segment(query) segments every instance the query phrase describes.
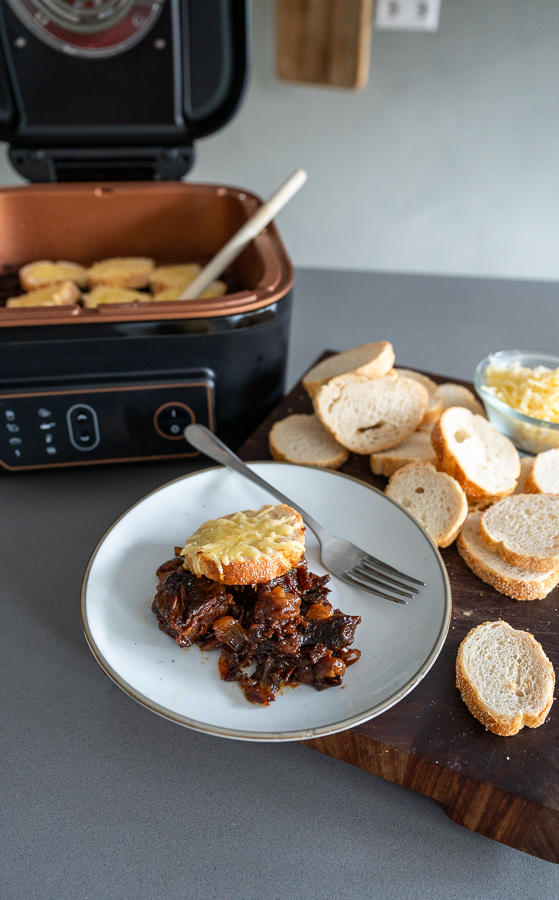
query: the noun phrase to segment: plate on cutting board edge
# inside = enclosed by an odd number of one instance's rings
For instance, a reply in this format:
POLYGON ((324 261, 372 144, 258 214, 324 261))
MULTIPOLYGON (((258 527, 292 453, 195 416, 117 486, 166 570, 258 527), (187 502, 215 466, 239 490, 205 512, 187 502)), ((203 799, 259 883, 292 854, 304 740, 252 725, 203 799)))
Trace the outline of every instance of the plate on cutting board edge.
MULTIPOLYGON (((250 467, 314 516, 325 528, 426 582, 421 594, 404 606, 374 597, 332 577, 330 602, 345 613, 362 616, 353 644, 363 652, 360 660, 346 670, 343 685, 318 692, 310 686, 284 687, 267 709, 247 702, 238 685, 219 679, 217 652, 202 652, 196 645, 185 650, 161 630, 150 608, 156 588, 156 570, 206 519, 275 502, 267 492, 228 469, 217 467, 186 475, 152 491, 120 516, 103 536, 91 556, 82 582, 81 611, 84 634, 99 664, 120 688, 147 708, 172 721, 203 732, 229 738, 260 741, 295 741, 336 733, 373 718, 397 703, 419 683, 438 657, 448 631, 451 612, 450 584, 442 558, 429 537, 407 512, 375 488, 342 473, 277 462, 250 463, 250 467)), ((309 570, 321 575, 327 572, 320 562, 318 541, 307 527, 306 542, 309 570)))

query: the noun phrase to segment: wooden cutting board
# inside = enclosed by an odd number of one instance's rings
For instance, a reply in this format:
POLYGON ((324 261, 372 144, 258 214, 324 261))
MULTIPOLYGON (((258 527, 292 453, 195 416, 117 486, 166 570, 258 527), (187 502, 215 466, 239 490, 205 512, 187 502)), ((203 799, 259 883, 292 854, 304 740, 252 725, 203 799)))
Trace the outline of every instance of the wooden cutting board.
POLYGON ((276 0, 276 62, 277 74, 282 80, 353 89, 364 88, 368 80, 373 0, 276 0))
MULTIPOLYGON (((553 706, 547 721, 538 729, 524 728, 518 735, 505 738, 492 734, 470 715, 455 686, 455 662, 458 645, 471 628, 486 621, 503 619, 516 628, 531 632, 543 646, 559 677, 559 587, 543 600, 524 602, 509 599, 475 577, 452 546, 441 551, 452 585, 453 611, 448 637, 439 658, 420 684, 396 706, 376 718, 344 732, 303 742, 305 746, 352 764, 435 799, 454 822, 514 848, 552 862, 559 863, 559 704, 553 706)), ((300 382, 240 449, 239 454, 245 461, 270 459, 267 435, 272 424, 290 413, 313 412, 310 401, 300 382)), ((368 458, 352 454, 341 470, 383 490, 387 479, 371 475, 368 458)), ((425 372, 437 383, 452 380, 425 372)))

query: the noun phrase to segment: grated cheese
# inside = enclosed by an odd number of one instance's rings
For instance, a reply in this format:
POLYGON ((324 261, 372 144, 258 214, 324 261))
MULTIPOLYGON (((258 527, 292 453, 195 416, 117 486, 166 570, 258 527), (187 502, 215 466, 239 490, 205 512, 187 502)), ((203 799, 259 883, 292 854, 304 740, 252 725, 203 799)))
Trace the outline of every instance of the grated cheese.
POLYGON ((220 573, 223 574, 223 566, 235 562, 258 559, 277 553, 294 550, 304 552, 304 539, 294 540, 291 535, 299 530, 298 519, 295 513, 278 517, 269 514, 274 507, 266 504, 257 511, 253 510, 238 512, 230 516, 207 521, 187 541, 180 555, 188 558, 189 566, 194 574, 198 576, 202 574, 200 558, 209 559, 215 563, 220 573))
POLYGON ((488 392, 514 409, 528 416, 547 422, 559 423, 559 368, 553 370, 543 366, 533 368, 523 367, 518 362, 509 367, 489 366, 486 371, 486 383, 488 392))

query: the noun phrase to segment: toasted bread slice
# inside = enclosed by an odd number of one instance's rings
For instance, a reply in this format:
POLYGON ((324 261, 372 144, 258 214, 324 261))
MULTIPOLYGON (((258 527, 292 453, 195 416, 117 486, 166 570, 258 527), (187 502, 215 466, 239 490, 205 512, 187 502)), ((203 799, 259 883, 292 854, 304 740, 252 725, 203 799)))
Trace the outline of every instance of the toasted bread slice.
POLYGON ((439 472, 429 463, 412 463, 396 471, 389 481, 385 491, 387 495, 406 509, 423 527, 436 545, 443 547, 449 546, 456 537, 468 513, 467 499, 460 485, 452 478, 444 473, 439 472))
POLYGON ((36 290, 66 281, 73 281, 82 289, 86 288, 88 284, 87 271, 85 267, 75 263, 67 261, 53 262, 49 260, 41 260, 23 266, 19 271, 19 279, 24 290, 28 292, 36 290))
MULTIPOLYGON (((168 288, 153 295, 151 299, 156 302, 165 301, 176 301, 180 299, 180 294, 189 286, 189 282, 179 287, 168 288)), ((215 280, 201 293, 198 299, 208 299, 214 297, 222 296, 226 294, 228 289, 226 283, 220 280, 215 280)), ((180 302, 193 302, 188 300, 180 302)))
POLYGON ((477 576, 500 592, 511 598, 523 601, 542 599, 559 583, 559 566, 540 572, 536 572, 510 564, 502 558, 498 552, 489 548, 482 540, 479 533, 481 512, 470 512, 461 530, 456 543, 458 551, 468 566, 477 576))
POLYGON ((494 733, 503 736, 515 735, 524 726, 535 728, 544 722, 552 704, 555 679, 554 670, 540 643, 528 632, 513 629, 507 622, 499 621, 486 622, 470 631, 459 647, 456 664, 456 684, 470 712, 487 728, 494 733))
POLYGON ((559 494, 559 449, 551 449, 537 455, 533 460, 530 471, 525 483, 525 493, 542 493, 559 494))
POLYGON ((196 576, 204 575, 212 580, 231 585, 264 583, 285 574, 299 562, 304 553, 305 546, 304 537, 305 530, 301 516, 292 508, 283 504, 275 506, 266 505, 257 510, 253 509, 235 513, 204 523, 187 541, 181 554, 185 559, 185 563, 196 576))
POLYGON ((543 571, 559 565, 559 494, 520 494, 510 496, 496 503, 484 512, 480 521, 480 536, 487 546, 499 552, 502 558, 514 565, 537 571, 543 571))
POLYGON ((495 429, 484 417, 474 414, 462 407, 451 407, 444 411, 431 434, 431 439, 439 460, 439 467, 453 477, 460 483, 468 497, 474 500, 496 501, 513 492, 520 473, 520 462, 518 452, 510 440, 495 429))
POLYGON ((520 457, 520 463, 521 469, 514 492, 514 494, 529 493, 526 489, 526 483, 530 474, 534 460, 534 457, 530 456, 520 457))
POLYGON ((426 388, 428 395, 428 404, 422 421, 419 427, 429 426, 433 425, 439 418, 444 408, 444 403, 437 384, 430 378, 422 374, 412 370, 396 368, 394 371, 399 375, 416 380, 426 388))
POLYGON ((393 475, 396 471, 411 463, 422 462, 437 464, 437 457, 431 442, 429 433, 417 430, 395 447, 391 449, 371 454, 370 459, 371 470, 374 474, 389 477, 393 475))
POLYGON ((392 368, 395 358, 393 347, 388 341, 379 341, 358 346, 322 361, 312 368, 303 378, 302 383, 311 398, 315 396, 320 388, 331 379, 339 375, 351 373, 355 375, 368 378, 382 376, 388 373, 392 368))
POLYGON ((154 294, 170 289, 177 288, 183 289, 193 282, 203 268, 197 263, 184 264, 168 266, 158 266, 152 270, 149 281, 151 289, 154 294))
POLYGON ((82 301, 85 308, 96 308, 100 305, 107 304, 117 304, 144 303, 152 301, 151 295, 145 292, 141 292, 117 287, 104 286, 100 285, 82 296, 82 301))
POLYGON ((293 414, 273 425, 269 435, 269 446, 271 455, 277 460, 337 469, 347 460, 349 453, 324 427, 315 415, 293 414))
POLYGON ((42 289, 30 291, 26 294, 11 298, 6 301, 6 308, 33 307, 72 306, 76 304, 81 295, 78 286, 72 281, 64 281, 42 289))
POLYGON ((443 399, 444 407, 446 409, 453 406, 466 408, 475 414, 485 416, 485 412, 483 406, 469 389, 461 385, 454 383, 445 383, 438 386, 441 395, 443 399))
POLYGON ((344 447, 358 454, 369 454, 394 447, 416 430, 423 417, 428 401, 427 390, 416 381, 398 376, 393 371, 386 375, 373 378, 365 378, 351 374, 337 376, 322 386, 313 399, 314 409, 321 422, 344 447))
POLYGON ((113 287, 134 289, 147 287, 155 264, 153 259, 141 257, 118 257, 97 262, 86 271, 91 287, 102 285, 113 287))

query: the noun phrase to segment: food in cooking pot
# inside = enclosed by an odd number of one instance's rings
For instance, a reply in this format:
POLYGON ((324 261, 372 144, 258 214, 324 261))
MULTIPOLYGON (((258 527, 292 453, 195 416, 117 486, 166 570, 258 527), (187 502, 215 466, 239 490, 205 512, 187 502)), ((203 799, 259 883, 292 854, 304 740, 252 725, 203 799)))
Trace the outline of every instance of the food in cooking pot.
POLYGON ((162 291, 174 288, 179 288, 182 290, 192 283, 201 271, 202 267, 196 263, 189 263, 180 265, 162 266, 156 267, 152 272, 150 278, 150 286, 153 293, 156 294, 162 291))
POLYGON ((96 308, 101 304, 127 304, 141 302, 150 302, 153 298, 147 293, 124 288, 99 285, 89 292, 84 294, 82 298, 83 305, 87 308, 96 308))
POLYGON ((329 575, 320 577, 309 572, 304 555, 304 527, 299 513, 285 505, 244 511, 206 522, 187 542, 183 550, 176 549, 176 557, 163 564, 158 571, 159 584, 152 608, 161 629, 186 649, 196 642, 203 650, 220 650, 219 670, 222 680, 237 682, 250 702, 268 706, 282 685, 308 684, 320 690, 341 684, 346 667, 359 659, 360 651, 350 649, 360 617, 345 615, 327 602, 329 575), (244 670, 256 666, 250 675, 244 670))
POLYGON ((506 622, 499 620, 484 623, 470 631, 459 647, 456 664, 456 684, 471 714, 493 733, 504 736, 515 735, 525 725, 533 728, 543 724, 552 704, 555 679, 554 670, 540 643, 528 632, 514 629, 506 622))
POLYGON ((524 367, 517 362, 508 367, 493 365, 488 366, 485 373, 486 385, 485 390, 514 409, 526 415, 543 421, 559 423, 559 368, 552 370, 545 366, 538 366, 534 368, 524 367))
POLYGON ((134 289, 147 287, 155 264, 154 259, 139 257, 118 257, 97 262, 87 270, 88 279, 92 287, 99 285, 134 289))
MULTIPOLYGON (((199 299, 206 299, 221 296, 227 293, 227 286, 224 281, 215 280, 201 293, 199 299)), ((151 299, 157 302, 162 301, 174 301, 179 300, 181 294, 188 286, 187 284, 180 287, 170 288, 156 293, 151 299)))
POLYGON ((65 281, 42 289, 31 291, 23 295, 11 298, 6 301, 6 307, 10 308, 25 307, 41 307, 64 306, 72 306, 76 304, 81 295, 77 285, 72 281, 65 281))
POLYGON ((65 261, 54 262, 47 260, 42 260, 23 266, 19 271, 19 279, 24 290, 28 292, 32 291, 70 280, 74 282, 81 288, 86 288, 88 284, 87 271, 85 267, 73 262, 65 261))

